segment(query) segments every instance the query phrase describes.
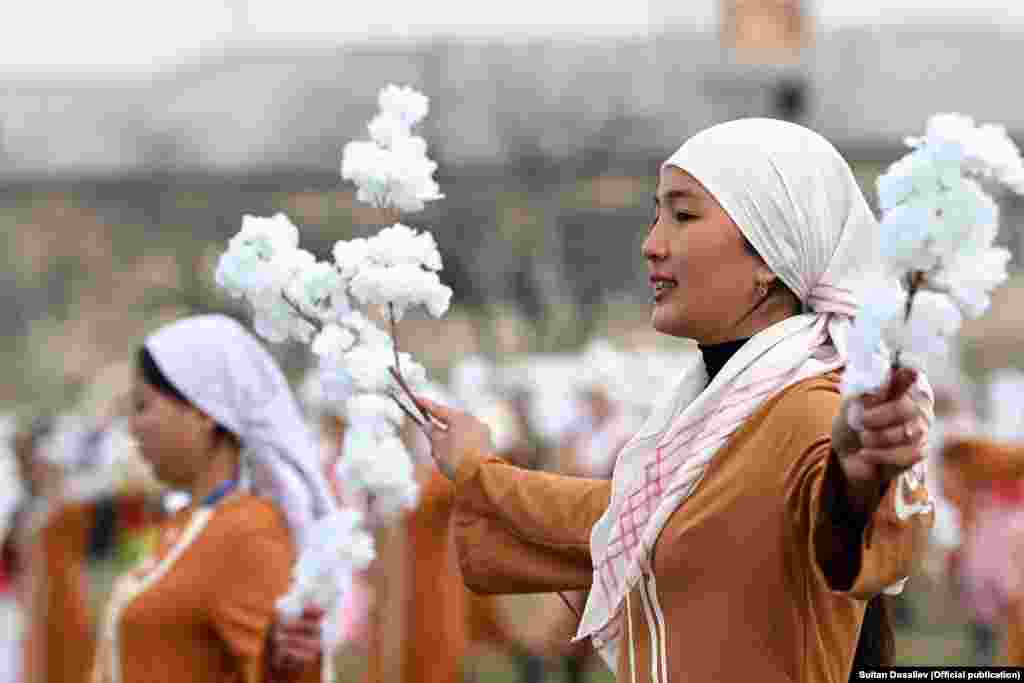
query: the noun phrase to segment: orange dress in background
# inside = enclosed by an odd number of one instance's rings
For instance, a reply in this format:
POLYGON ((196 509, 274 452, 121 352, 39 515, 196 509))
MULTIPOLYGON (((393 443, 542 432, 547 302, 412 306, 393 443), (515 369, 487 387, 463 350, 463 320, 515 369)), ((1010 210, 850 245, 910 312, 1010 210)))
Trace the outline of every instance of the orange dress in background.
MULTIPOLYGON (((655 547, 652 580, 633 588, 618 638, 618 681, 653 680, 656 667, 662 680, 847 682, 867 600, 907 578, 926 552, 933 515, 924 486, 909 473, 893 480, 863 528, 840 506, 845 482, 830 442, 832 423, 840 408, 839 375, 834 373, 796 383, 764 403, 719 451, 693 495, 671 515, 655 547), (654 594, 663 630, 653 628, 645 609, 654 594)), ((609 504, 612 482, 525 471, 486 454, 465 458, 457 471, 454 526, 461 565, 468 586, 483 593, 502 593, 589 589, 592 578, 590 531, 609 504)))
MULTIPOLYGON (((964 537, 969 536, 975 528, 979 510, 979 499, 982 493, 998 489, 1005 491, 1012 497, 1020 498, 1020 489, 1024 482, 1024 446, 999 442, 983 438, 961 438, 950 441, 943 449, 942 461, 943 475, 943 491, 952 504, 959 510, 964 537)), ((1010 605, 1005 624, 1006 636, 999 663, 1010 666, 1024 666, 1024 596, 1018 596, 1010 605)))
MULTIPOLYGON (((269 628, 276 616, 275 600, 287 591, 296 555, 289 528, 280 512, 269 501, 244 493, 233 493, 214 506, 187 507, 163 523, 156 549, 138 568, 118 578, 100 630, 92 678, 93 683, 269 683, 270 679, 265 658, 269 628)), ((321 679, 319 661, 293 676, 291 680, 312 683, 321 679)))
POLYGON ((374 591, 366 677, 367 683, 461 683, 463 662, 468 645, 465 592, 448 529, 453 499, 453 486, 432 466, 425 480, 421 480, 420 498, 416 508, 408 513, 402 523, 378 532, 379 549, 376 566, 371 569, 374 591))
POLYGON ((95 647, 92 618, 89 610, 87 566, 90 534, 95 518, 96 507, 93 503, 67 504, 51 515, 41 530, 38 546, 29 550, 30 563, 22 580, 26 582, 29 621, 26 633, 24 683, 86 683, 89 679, 95 647))
POLYGON ((369 683, 462 683, 467 658, 475 644, 501 644, 509 638, 501 616, 491 598, 474 595, 466 588, 458 563, 450 527, 454 498, 454 486, 433 466, 421 468, 421 493, 417 507, 408 513, 402 523, 378 532, 378 557, 370 571, 374 594, 365 681, 369 683))

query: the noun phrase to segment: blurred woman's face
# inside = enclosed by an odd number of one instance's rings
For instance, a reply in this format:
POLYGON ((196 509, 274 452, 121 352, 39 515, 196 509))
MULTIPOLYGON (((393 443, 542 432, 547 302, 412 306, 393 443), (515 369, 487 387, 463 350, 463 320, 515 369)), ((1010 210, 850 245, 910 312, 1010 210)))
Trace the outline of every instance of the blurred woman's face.
POLYGON ((137 376, 133 390, 134 409, 130 421, 130 428, 142 456, 151 466, 157 479, 174 488, 189 488, 202 472, 209 457, 212 421, 195 408, 165 394, 137 376))
POLYGON ((739 229, 710 193, 693 176, 678 168, 669 166, 661 169, 655 201, 656 216, 641 249, 648 266, 653 297, 652 325, 658 332, 694 339, 700 343, 711 344, 751 336, 742 324, 759 302, 757 276, 770 273, 761 260, 747 249, 739 229))

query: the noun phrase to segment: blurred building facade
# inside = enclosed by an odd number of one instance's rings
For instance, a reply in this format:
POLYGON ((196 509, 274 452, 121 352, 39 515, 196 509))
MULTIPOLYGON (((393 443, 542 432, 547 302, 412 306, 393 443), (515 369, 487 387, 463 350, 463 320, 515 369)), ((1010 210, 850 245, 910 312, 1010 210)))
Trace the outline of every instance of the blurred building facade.
MULTIPOLYGON (((451 352, 501 352, 514 328, 522 350, 550 351, 570 349, 593 334, 618 330, 624 339, 646 326, 648 290, 639 246, 650 220, 656 166, 688 135, 714 122, 750 115, 784 115, 821 131, 843 150, 869 197, 876 174, 904 152, 903 136, 919 133, 929 114, 959 109, 983 122, 1002 122, 1021 140, 1024 112, 992 78, 1013 63, 1024 33, 989 27, 912 26, 816 32, 797 0, 771 0, 774 13, 751 12, 744 0, 730 0, 719 33, 674 27, 650 38, 492 41, 456 38, 397 44, 366 43, 340 47, 238 46, 145 78, 0 77, 0 314, 7 323, 0 339, 0 369, 9 380, 0 390, 0 404, 67 399, 93 373, 128 354, 155 321, 188 312, 222 310, 248 316, 211 281, 217 258, 245 215, 285 212, 301 227, 304 248, 325 256, 335 240, 368 235, 386 220, 355 200, 339 173, 342 146, 364 136, 382 84, 412 84, 431 96, 431 114, 422 126, 446 197, 409 221, 434 233, 445 256, 445 279, 456 291, 454 306, 473 312, 477 348, 453 343, 432 351, 436 335, 428 330, 416 350, 436 369, 452 361, 451 352)), ((985 363, 1015 362, 1024 334, 1016 312, 1024 288, 997 300, 998 313, 982 319, 973 338, 985 363)), ((1024 200, 1004 201, 1001 243, 1024 256, 1024 200)), ((298 346, 276 348, 288 368, 306 362, 298 346)))
POLYGON ((143 79, 0 77, 0 176, 5 178, 184 170, 335 169, 343 141, 361 136, 378 88, 386 81, 416 85, 431 94, 434 111, 427 134, 448 163, 498 165, 516 160, 527 146, 552 159, 567 159, 598 143, 616 160, 658 159, 690 133, 713 122, 738 116, 772 114, 774 105, 772 85, 781 74, 798 73, 808 83, 804 121, 856 156, 892 154, 904 136, 918 131, 931 112, 961 109, 980 120, 1005 122, 1011 131, 1024 133, 1024 109, 1013 106, 997 80, 1019 56, 1024 30, 995 26, 916 25, 835 29, 815 36, 798 0, 775 0, 769 3, 728 0, 721 35, 676 27, 645 39, 538 39, 501 42, 456 38, 390 44, 370 43, 328 48, 238 47, 143 79), (778 17, 765 19, 763 6, 775 7, 778 17), (611 139, 604 133, 618 123, 611 139))

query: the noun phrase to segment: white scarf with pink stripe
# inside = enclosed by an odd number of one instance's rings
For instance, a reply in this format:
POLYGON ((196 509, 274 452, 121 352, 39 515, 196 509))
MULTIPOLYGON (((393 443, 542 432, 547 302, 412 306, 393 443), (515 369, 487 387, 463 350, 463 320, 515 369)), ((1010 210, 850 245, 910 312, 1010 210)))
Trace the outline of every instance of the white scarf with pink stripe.
POLYGON ((671 392, 658 402, 643 429, 624 447, 615 468, 610 506, 591 532, 591 550, 595 568, 592 588, 576 638, 590 637, 614 672, 625 595, 650 570, 650 553, 665 523, 698 486, 715 454, 762 403, 791 384, 843 367, 847 356, 847 339, 857 303, 852 293, 858 281, 877 271, 878 226, 846 162, 825 138, 798 125, 767 119, 744 119, 715 126, 692 137, 665 164, 683 169, 699 180, 721 205, 773 271, 802 300, 805 312, 759 332, 731 358, 709 386, 703 363, 685 372, 671 392))

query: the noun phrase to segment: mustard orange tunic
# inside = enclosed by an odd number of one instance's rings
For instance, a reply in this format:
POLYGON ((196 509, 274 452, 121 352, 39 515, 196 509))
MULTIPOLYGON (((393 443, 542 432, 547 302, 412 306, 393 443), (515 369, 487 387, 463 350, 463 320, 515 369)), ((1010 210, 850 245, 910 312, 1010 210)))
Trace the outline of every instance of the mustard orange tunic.
MULTIPOLYGON (((289 530, 280 512, 268 501, 245 493, 233 493, 214 506, 188 507, 163 524, 155 552, 136 569, 117 580, 100 633, 92 680, 96 683, 265 683, 272 680, 266 669, 265 655, 269 628, 276 615, 275 600, 286 592, 296 554, 289 530)), ((293 677, 304 682, 319 681, 319 662, 293 677)))
MULTIPOLYGON (((847 681, 867 601, 885 589, 895 590, 923 557, 933 516, 923 484, 910 472, 891 481, 866 523, 853 520, 842 504, 845 481, 830 442, 832 423, 840 408, 839 374, 833 373, 794 384, 766 402, 717 453, 696 492, 670 517, 655 546, 652 577, 633 588, 618 639, 618 681, 847 681)), ((592 577, 590 531, 609 503, 611 482, 524 471, 481 453, 460 463, 456 479, 455 533, 463 573, 471 589, 490 593, 589 589, 592 577)))

